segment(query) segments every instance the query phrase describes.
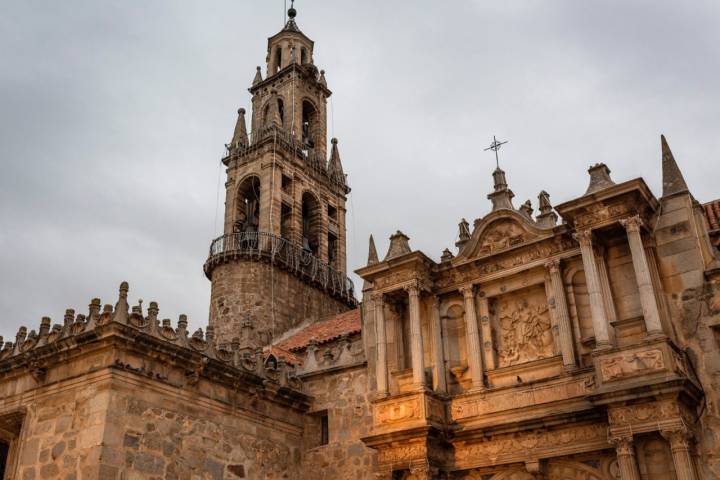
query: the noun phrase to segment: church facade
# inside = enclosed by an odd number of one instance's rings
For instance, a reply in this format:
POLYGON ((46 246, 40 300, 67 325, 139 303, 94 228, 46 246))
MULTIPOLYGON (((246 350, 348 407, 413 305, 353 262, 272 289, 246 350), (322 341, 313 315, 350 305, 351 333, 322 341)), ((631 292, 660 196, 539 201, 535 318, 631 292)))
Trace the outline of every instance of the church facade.
POLYGON ((157 302, 133 301, 128 283, 121 283, 117 298, 107 304, 92 298, 85 314, 68 308, 60 324, 43 317, 37 330, 23 327, 0 350, 0 477, 7 479, 150 479, 569 480, 694 480, 720 477, 720 200, 702 205, 693 197, 664 136, 661 140, 658 164, 664 181, 660 198, 641 179, 614 180, 605 164, 590 166, 587 189, 572 200, 555 206, 546 191, 539 191, 536 215, 530 200, 516 209, 504 170, 494 170, 486 215, 459 224, 454 250, 446 249, 437 261, 411 248, 409 237, 399 231, 391 236, 388 252, 380 259, 371 236, 367 265, 355 270, 364 282, 358 290, 347 277, 345 207, 349 187, 336 138, 327 145, 327 100, 333 92, 313 60, 314 42, 299 30, 292 7, 284 29, 268 39, 265 73, 259 66, 251 85, 252 111, 248 121, 242 108, 223 161, 227 177, 223 235, 213 240, 203 269, 212 286, 208 327, 190 333, 185 315, 174 322, 161 316, 157 302))

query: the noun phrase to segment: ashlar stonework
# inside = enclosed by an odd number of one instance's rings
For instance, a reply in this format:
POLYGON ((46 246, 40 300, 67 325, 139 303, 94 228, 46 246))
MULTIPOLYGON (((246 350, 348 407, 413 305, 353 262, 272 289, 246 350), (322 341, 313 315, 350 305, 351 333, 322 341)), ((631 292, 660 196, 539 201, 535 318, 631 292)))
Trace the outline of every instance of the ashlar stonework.
POLYGON ((545 189, 538 193, 538 215, 529 200, 516 209, 504 170, 493 171, 487 213, 471 222, 460 219, 453 250, 447 247, 437 261, 411 248, 409 236, 396 231, 382 260, 371 236, 367 265, 357 270, 364 283, 359 292, 347 278, 345 206, 349 189, 336 138, 327 149, 327 100, 331 94, 324 72, 314 65, 314 42, 299 30, 294 7, 283 30, 269 39, 265 75, 259 66, 251 85, 252 111, 248 124, 242 108, 222 162, 226 166, 224 233, 213 241, 203 269, 212 285, 208 327, 189 333, 187 318, 162 319, 157 303, 130 300, 129 284, 122 282, 114 305, 92 299, 85 314, 68 309, 59 325, 44 317, 36 331, 22 327, 0 350, 0 467, 3 479, 124 480, 146 479, 469 480, 688 480, 720 478, 720 298, 719 201, 700 205, 691 193, 664 136, 660 143, 663 194, 657 198, 640 177, 616 183, 603 163, 590 166, 588 188, 577 197, 554 208, 545 189))

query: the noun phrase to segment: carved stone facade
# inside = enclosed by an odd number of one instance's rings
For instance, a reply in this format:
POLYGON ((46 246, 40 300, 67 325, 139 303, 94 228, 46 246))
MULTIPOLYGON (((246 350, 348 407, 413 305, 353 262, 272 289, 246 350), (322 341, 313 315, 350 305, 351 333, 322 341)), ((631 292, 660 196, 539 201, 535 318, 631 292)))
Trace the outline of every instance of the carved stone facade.
MULTIPOLYGON (((547 192, 540 193, 541 215, 532 219, 529 202, 515 210, 504 171, 493 172, 492 212, 474 221, 472 232, 466 220, 460 222, 456 254, 446 249, 439 264, 409 247, 408 237, 403 234, 404 250, 380 261, 375 258, 357 272, 366 281, 363 293, 364 330, 373 332, 367 361, 376 378, 373 429, 363 440, 378 452, 378 478, 527 479, 684 479, 715 478, 720 475, 720 449, 714 432, 719 420, 716 376, 720 368, 718 298, 720 255, 711 245, 707 220, 681 180, 672 182, 676 189, 657 200, 641 178, 615 184, 605 164, 590 167, 590 185, 586 194, 552 209, 547 192), (419 315, 408 307, 407 284, 419 284, 419 315), (420 325, 421 338, 407 342, 412 322, 420 325), (411 376, 426 379, 423 384, 403 380, 411 376), (377 308, 388 303, 401 308, 377 308)), ((679 171, 663 137, 663 174, 678 179, 679 171)))
POLYGON ((129 305, 127 283, 122 284, 115 306, 92 300, 85 315, 68 309, 60 325, 43 318, 37 331, 22 327, 13 342, 0 343, 0 463, 5 479, 124 480, 146 479, 457 480, 687 480, 720 478, 720 254, 717 248, 717 201, 704 208, 692 197, 664 137, 662 143, 663 194, 658 200, 641 178, 615 184, 605 164, 591 166, 589 187, 581 196, 553 208, 548 192, 541 190, 536 218, 530 200, 516 210, 504 170, 494 170, 489 212, 471 223, 460 220, 455 253, 445 248, 438 262, 411 248, 408 235, 396 231, 381 261, 371 236, 367 266, 357 270, 364 282, 360 308, 346 275, 345 202, 349 190, 335 138, 327 154, 325 105, 331 90, 313 62, 314 43, 299 30, 292 7, 284 30, 269 39, 265 79, 259 66, 251 88, 253 107, 249 132, 242 108, 223 162, 227 169, 224 235, 213 241, 204 269, 212 284, 209 327, 190 334, 185 315, 175 324, 160 317, 157 303, 129 305))

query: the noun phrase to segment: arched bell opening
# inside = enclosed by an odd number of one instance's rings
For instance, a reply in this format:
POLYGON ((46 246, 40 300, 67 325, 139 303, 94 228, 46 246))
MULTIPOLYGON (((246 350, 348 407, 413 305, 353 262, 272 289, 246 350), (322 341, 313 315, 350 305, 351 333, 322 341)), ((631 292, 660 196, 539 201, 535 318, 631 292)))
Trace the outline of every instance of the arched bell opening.
POLYGON ((319 120, 318 112, 314 105, 309 101, 305 100, 302 104, 302 144, 307 149, 312 149, 315 147, 319 120))
POLYGON ((303 249, 310 252, 317 257, 319 252, 322 216, 321 215, 320 204, 316 197, 309 192, 305 192, 302 197, 302 245, 303 249))
POLYGON ((261 192, 260 179, 256 176, 250 176, 241 182, 237 192, 236 209, 236 220, 233 227, 234 233, 257 232, 259 228, 260 210, 260 190, 261 192))

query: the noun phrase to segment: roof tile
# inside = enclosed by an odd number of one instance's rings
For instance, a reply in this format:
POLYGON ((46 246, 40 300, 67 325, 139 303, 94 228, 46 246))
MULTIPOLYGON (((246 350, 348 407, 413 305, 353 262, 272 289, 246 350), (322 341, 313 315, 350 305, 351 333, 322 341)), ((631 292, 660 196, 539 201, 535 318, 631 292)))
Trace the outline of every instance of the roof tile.
POLYGON ((358 308, 337 315, 328 319, 312 324, 279 343, 278 347, 284 350, 292 352, 306 347, 313 337, 319 343, 325 343, 346 334, 360 333, 361 329, 361 318, 360 309, 358 308))

